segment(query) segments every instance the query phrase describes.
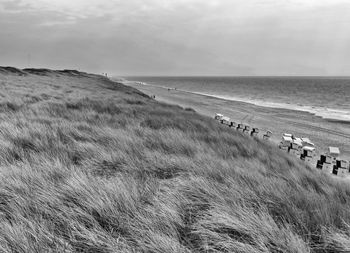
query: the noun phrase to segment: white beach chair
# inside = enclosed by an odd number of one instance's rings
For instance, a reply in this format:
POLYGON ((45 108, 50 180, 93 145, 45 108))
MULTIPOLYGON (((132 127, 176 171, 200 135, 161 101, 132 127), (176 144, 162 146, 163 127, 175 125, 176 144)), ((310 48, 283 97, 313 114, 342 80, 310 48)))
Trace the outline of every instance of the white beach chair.
POLYGON ((227 117, 222 117, 221 119, 221 123, 225 125, 230 126, 231 122, 231 119, 227 117))
POLYGON ((340 153, 340 151, 338 147, 329 147, 328 150, 327 154, 334 158, 335 158, 339 157, 340 153))
POLYGON ((221 114, 217 114, 219 113, 215 114, 215 117, 213 117, 217 120, 221 120, 224 116, 221 114))

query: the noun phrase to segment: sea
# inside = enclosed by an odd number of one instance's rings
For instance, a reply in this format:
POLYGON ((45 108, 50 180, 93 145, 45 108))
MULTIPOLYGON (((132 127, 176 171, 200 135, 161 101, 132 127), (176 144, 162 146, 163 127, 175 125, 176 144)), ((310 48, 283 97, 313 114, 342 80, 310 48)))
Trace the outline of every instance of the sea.
POLYGON ((127 77, 127 81, 134 81, 144 85, 150 85, 168 89, 174 89, 221 99, 239 101, 249 103, 260 106, 278 108, 290 109, 309 112, 325 119, 350 122, 350 77, 151 77, 127 77))

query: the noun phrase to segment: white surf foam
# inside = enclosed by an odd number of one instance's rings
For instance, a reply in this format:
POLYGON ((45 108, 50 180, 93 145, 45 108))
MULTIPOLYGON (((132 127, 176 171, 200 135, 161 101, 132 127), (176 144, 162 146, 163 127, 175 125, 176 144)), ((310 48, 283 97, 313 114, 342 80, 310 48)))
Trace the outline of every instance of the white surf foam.
POLYGON ((306 106, 292 104, 272 102, 244 98, 228 96, 223 96, 204 93, 198 92, 189 92, 191 93, 210 97, 227 100, 243 102, 263 107, 274 108, 287 109, 291 110, 307 112, 315 115, 325 119, 344 121, 350 121, 350 111, 342 110, 331 108, 322 107, 306 106))
MULTIPOLYGON (((286 109, 305 112, 311 113, 324 119, 342 121, 346 121, 350 122, 350 111, 331 108, 322 107, 306 106, 292 104, 272 102, 245 98, 229 96, 217 95, 207 93, 190 91, 185 90, 181 89, 177 89, 164 86, 156 85, 143 82, 142 85, 147 85, 165 89, 169 90, 175 90, 188 93, 226 100, 242 102, 252 104, 258 106, 271 108, 275 108, 286 109)), ((137 83, 140 85, 141 83, 137 83)))

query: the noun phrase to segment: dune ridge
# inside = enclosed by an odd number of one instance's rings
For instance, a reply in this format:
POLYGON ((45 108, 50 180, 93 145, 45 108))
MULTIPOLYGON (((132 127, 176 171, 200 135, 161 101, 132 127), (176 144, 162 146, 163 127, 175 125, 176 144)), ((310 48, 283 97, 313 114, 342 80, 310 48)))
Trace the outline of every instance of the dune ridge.
POLYGON ((37 75, 46 76, 50 74, 68 74, 80 76, 88 75, 87 73, 75 70, 63 69, 65 70, 52 70, 44 68, 27 68, 21 69, 13 67, 5 66, 0 66, 0 73, 4 74, 21 75, 25 75, 32 74, 37 75))
POLYGON ((213 119, 198 114, 191 109, 158 102, 134 88, 126 86, 102 76, 74 71, 19 70, 0 68, 0 251, 5 252, 350 252, 350 184, 346 181, 333 179, 280 152, 276 147, 260 140, 256 140, 217 124, 213 119))

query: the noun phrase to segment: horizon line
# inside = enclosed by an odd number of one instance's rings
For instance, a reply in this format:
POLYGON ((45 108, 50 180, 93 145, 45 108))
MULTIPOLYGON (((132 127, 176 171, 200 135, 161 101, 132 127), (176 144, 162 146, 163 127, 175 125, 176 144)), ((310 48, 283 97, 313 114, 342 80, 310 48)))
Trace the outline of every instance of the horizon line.
POLYGON ((111 75, 111 77, 126 77, 124 78, 131 77, 249 77, 254 78, 252 77, 261 78, 266 78, 285 77, 296 77, 315 78, 317 77, 322 78, 350 78, 350 75, 111 75))

